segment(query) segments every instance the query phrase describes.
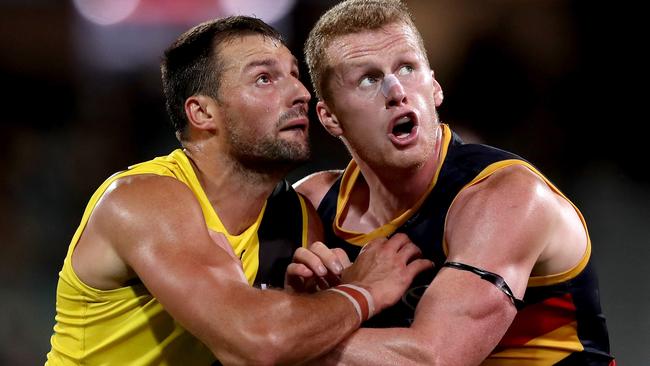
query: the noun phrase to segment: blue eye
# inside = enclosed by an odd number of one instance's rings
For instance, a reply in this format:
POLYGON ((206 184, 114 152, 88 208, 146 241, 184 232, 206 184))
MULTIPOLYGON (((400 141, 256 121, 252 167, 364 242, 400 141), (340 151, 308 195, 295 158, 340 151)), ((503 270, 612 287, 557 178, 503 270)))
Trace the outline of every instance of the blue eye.
POLYGON ((367 87, 372 86, 372 85, 377 83, 378 82, 378 78, 370 76, 365 76, 360 80, 359 85, 361 87, 367 87))
POLYGON ((408 65, 405 65, 399 68, 398 73, 400 75, 406 75, 411 73, 415 70, 414 69, 412 66, 408 65))
POLYGON ((271 81, 270 77, 266 74, 262 74, 255 80, 256 84, 261 85, 266 85, 271 83, 271 81))

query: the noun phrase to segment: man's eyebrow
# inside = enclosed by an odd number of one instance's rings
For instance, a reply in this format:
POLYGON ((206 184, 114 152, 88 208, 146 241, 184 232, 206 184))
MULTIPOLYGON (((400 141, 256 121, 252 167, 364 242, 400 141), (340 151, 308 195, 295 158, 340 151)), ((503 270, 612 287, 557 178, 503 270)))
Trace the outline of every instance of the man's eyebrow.
POLYGON ((374 64, 366 62, 356 62, 355 61, 351 62, 345 63, 345 68, 343 71, 343 75, 346 76, 353 75, 355 76, 362 71, 364 73, 377 68, 374 64))
POLYGON ((244 71, 260 66, 273 66, 277 64, 277 61, 273 59, 267 58, 269 59, 254 60, 250 62, 244 67, 244 71))
MULTIPOLYGON (((247 64, 246 65, 243 70, 246 71, 253 68, 261 66, 275 66, 279 63, 278 62, 277 60, 270 58, 266 58, 268 59, 254 60, 252 61, 247 64)), ((297 69, 298 67, 298 62, 297 60, 294 56, 292 59, 293 67, 294 65, 297 69)))

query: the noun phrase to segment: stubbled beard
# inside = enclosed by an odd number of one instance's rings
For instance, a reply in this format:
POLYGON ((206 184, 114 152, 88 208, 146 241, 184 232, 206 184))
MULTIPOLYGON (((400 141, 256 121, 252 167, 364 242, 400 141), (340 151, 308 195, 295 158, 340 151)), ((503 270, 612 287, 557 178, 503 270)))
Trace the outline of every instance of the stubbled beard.
MULTIPOLYGON (((437 134, 441 128, 438 112, 433 110, 433 121, 429 122, 435 125, 435 130, 431 132, 428 136, 423 136, 424 140, 422 144, 424 148, 422 154, 412 158, 407 161, 403 157, 391 158, 390 155, 385 155, 377 151, 377 146, 369 143, 363 143, 363 141, 357 141, 354 147, 348 142, 344 140, 347 149, 355 156, 359 159, 379 169, 392 169, 409 170, 422 168, 429 160, 434 153, 437 139, 437 134)), ((421 126, 423 129, 425 123, 423 120, 421 126)))
POLYGON ((265 136, 256 140, 249 132, 236 127, 234 121, 228 121, 227 125, 229 142, 231 147, 230 152, 234 160, 247 170, 263 173, 274 173, 279 172, 286 173, 300 164, 309 160, 310 156, 310 149, 308 141, 303 142, 282 140, 274 136, 265 136))

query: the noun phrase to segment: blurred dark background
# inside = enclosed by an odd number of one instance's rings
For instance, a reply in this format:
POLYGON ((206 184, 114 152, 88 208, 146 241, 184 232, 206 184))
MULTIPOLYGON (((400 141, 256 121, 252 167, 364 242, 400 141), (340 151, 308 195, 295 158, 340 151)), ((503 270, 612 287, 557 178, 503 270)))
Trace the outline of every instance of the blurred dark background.
MULTIPOLYGON (((295 54, 301 58, 302 45, 311 26, 322 12, 337 2, 329 0, 180 0, 0 0, 0 125, 5 137, 0 153, 4 157, 0 182, 0 326, 0 365, 43 365, 54 321, 56 279, 66 251, 90 195, 105 178, 131 164, 165 154, 178 146, 165 113, 159 75, 161 51, 186 29, 202 20, 237 13, 259 16, 282 31, 295 54)), ((647 47, 644 12, 631 2, 536 0, 407 0, 424 38, 432 67, 446 94, 440 112, 441 118, 468 140, 491 144, 521 154, 539 168, 580 207, 589 225, 597 269, 600 275, 602 303, 609 325, 612 349, 621 365, 650 365, 650 269, 646 266, 650 257, 650 178, 644 162, 648 155, 644 149, 647 99, 644 51, 647 47)), ((324 132, 317 119, 312 118, 313 161, 289 174, 291 182, 315 170, 344 167, 349 158, 342 145, 324 132)), ((310 85, 303 65, 304 84, 310 85)))

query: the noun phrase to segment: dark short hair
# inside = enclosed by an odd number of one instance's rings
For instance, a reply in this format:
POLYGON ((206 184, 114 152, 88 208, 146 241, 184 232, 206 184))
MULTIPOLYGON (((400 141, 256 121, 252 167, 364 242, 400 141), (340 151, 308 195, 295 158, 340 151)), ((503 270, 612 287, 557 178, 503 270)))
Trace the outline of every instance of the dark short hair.
POLYGON ((205 95, 218 99, 221 79, 220 75, 223 67, 223 62, 217 52, 219 45, 235 37, 253 34, 258 34, 278 41, 286 46, 279 32, 258 18, 243 16, 233 16, 224 18, 207 21, 196 26, 183 33, 170 47, 165 50, 161 66, 162 81, 167 110, 173 127, 179 137, 183 137, 188 122, 184 108, 185 100, 193 95, 205 95))

